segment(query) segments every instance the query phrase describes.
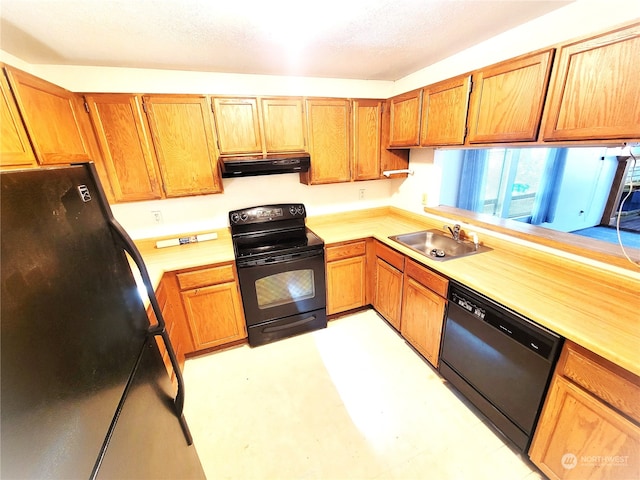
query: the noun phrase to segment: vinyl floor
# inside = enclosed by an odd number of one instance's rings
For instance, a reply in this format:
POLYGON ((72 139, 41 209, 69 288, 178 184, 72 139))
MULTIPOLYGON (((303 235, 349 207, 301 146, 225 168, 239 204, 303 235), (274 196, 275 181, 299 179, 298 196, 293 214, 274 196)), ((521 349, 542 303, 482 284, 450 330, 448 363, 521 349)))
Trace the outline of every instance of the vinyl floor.
POLYGON ((461 397, 372 309, 330 321, 328 328, 255 348, 243 346, 187 360, 184 373, 186 388, 185 414, 207 477, 211 479, 447 479, 535 480, 544 478, 528 460, 514 449, 461 397))

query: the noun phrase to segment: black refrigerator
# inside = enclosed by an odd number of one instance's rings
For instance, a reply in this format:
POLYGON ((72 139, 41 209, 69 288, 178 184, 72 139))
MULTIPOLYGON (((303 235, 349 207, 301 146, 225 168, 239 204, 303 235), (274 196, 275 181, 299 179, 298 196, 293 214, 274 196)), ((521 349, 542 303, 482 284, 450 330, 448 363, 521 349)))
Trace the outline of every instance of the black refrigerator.
POLYGON ((180 479, 205 477, 183 415, 184 386, 146 270, 136 247, 112 215, 92 163, 53 168, 0 172, 1 273, 0 394, 1 405, 0 472, 1 479, 28 478, 78 479, 87 478, 122 479, 165 478, 180 479), (129 262, 135 261, 159 321, 150 323, 129 262), (170 380, 161 357, 158 343, 166 348, 177 372, 177 388, 170 380))

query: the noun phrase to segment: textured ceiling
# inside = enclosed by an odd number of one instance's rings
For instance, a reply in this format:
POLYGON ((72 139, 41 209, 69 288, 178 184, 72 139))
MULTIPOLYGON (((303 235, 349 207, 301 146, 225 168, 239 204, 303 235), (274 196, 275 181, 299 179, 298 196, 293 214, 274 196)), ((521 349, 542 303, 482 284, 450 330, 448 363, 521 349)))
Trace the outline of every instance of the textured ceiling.
POLYGON ((396 80, 503 32, 565 5, 571 1, 518 0, 323 0, 319 2, 295 0, 1 0, 0 49, 32 64, 114 66, 260 74, 269 74, 383 80, 396 80))

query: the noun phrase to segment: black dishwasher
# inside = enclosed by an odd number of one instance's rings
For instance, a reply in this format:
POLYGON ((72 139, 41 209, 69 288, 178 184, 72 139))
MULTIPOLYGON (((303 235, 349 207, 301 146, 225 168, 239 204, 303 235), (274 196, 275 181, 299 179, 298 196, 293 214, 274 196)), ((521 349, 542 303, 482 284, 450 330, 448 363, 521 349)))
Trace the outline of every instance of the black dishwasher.
POLYGON ((468 399, 510 440, 523 452, 527 451, 552 372, 560 351, 563 339, 556 334, 490 299, 457 283, 451 282, 449 292, 449 303, 442 343, 440 373, 468 399))

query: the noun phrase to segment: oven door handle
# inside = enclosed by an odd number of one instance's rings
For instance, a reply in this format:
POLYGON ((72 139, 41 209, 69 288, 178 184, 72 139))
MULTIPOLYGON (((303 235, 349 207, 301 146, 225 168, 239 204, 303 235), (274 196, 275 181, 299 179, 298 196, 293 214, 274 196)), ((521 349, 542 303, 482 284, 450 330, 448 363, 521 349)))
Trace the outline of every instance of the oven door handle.
POLYGON ((236 259, 236 265, 239 268, 248 267, 265 266, 272 265, 304 259, 322 256, 324 255, 324 250, 317 250, 315 251, 311 251, 292 253, 280 255, 274 255, 270 257, 259 259, 236 259))
POLYGON ((263 328, 263 333, 271 333, 296 327, 313 321, 318 317, 315 315, 311 315, 311 316, 286 324, 267 327, 263 328))

